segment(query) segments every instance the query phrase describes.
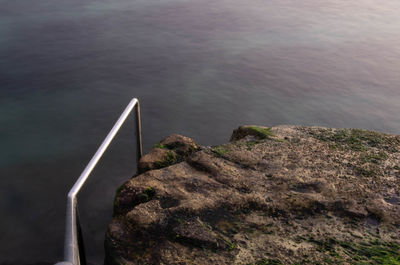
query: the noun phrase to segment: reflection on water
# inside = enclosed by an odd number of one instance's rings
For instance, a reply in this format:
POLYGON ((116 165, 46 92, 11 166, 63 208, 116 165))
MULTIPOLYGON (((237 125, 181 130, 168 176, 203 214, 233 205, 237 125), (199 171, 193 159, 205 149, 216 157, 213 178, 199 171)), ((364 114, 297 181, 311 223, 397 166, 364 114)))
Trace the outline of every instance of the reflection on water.
MULTIPOLYGON (((47 1, 0 1, 0 171, 0 210, 3 214, 1 220, 0 261, 22 262, 49 261, 60 259, 62 255, 65 197, 67 191, 132 96, 141 99, 145 150, 168 133, 177 132, 192 137, 200 143, 210 145, 228 141, 231 130, 241 124, 297 124, 339 127, 356 127, 389 132, 400 133, 400 74, 400 2, 392 0, 377 4, 371 0, 346 1, 342 0, 318 1, 274 0, 270 1, 254 0, 234 2, 225 0, 209 1, 176 0, 162 1, 137 0, 97 1, 47 1)), ((79 199, 90 261, 99 264, 102 259, 102 242, 106 224, 110 219, 112 200, 116 187, 134 173, 135 165, 133 120, 124 129, 79 199)))

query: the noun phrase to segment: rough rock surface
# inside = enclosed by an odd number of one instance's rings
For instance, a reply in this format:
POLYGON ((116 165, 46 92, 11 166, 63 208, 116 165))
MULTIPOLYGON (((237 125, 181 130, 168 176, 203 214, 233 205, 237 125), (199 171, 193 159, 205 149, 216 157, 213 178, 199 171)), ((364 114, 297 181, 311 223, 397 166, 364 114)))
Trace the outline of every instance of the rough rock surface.
POLYGON ((196 150, 198 147, 194 141, 190 138, 180 135, 176 134, 172 134, 164 139, 154 146, 152 150, 141 158, 138 165, 138 172, 142 173, 146 171, 165 167, 176 163, 181 161, 196 150))
POLYGON ((400 136, 353 129, 332 129, 317 127, 279 126, 270 128, 257 126, 243 126, 234 131, 230 143, 212 147, 198 147, 190 138, 174 135, 166 138, 143 158, 140 165, 142 173, 129 180, 118 189, 115 200, 113 219, 109 226, 105 239, 106 264, 369 264, 400 264, 400 136))

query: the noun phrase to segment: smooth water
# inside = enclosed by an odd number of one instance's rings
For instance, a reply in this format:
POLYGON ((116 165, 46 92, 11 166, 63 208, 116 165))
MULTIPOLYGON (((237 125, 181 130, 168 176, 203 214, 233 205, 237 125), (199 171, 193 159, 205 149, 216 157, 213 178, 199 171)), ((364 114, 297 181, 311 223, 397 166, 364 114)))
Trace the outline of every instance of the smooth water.
MULTIPOLYGON (((13 264, 28 264, 41 261, 56 261, 62 258, 66 194, 125 106, 133 96, 141 100, 145 151, 163 137, 174 132, 192 137, 200 144, 209 145, 227 142, 233 128, 243 124, 258 124, 263 125, 292 124, 363 128, 400 134, 400 2, 396 0, 379 1, 367 0, 303 0, 250 0, 246 1, 208 0, 95 0, 78 1, 44 0, 0 0, 0 232, 0 263, 7 261, 13 264)), ((111 218, 111 208, 115 189, 135 172, 134 118, 124 128, 79 198, 89 262, 100 265, 103 258, 103 239, 107 223, 111 218)))

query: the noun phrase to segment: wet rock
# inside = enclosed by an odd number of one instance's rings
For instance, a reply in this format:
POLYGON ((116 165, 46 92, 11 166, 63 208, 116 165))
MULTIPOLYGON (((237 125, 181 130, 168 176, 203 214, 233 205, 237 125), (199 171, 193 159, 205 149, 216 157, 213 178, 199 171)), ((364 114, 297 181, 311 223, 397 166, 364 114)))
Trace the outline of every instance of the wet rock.
POLYGON ((400 163, 400 136, 357 130, 291 126, 279 126, 270 128, 261 126, 242 126, 233 132, 230 143, 211 147, 198 147, 192 139, 178 135, 169 136, 159 143, 146 155, 142 157, 139 166, 142 173, 129 180, 120 187, 115 198, 113 219, 109 226, 105 240, 106 264, 295 264, 354 264, 355 260, 365 263, 400 261, 400 206, 398 202, 398 192, 400 185, 397 168, 400 163))

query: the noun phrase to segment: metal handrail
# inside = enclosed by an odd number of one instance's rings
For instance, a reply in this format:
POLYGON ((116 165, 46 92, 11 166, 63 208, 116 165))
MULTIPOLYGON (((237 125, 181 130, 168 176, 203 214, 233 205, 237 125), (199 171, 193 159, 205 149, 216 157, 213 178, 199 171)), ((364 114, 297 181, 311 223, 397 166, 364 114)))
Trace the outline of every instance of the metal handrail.
POLYGON ((80 225, 77 212, 77 195, 92 171, 125 121, 135 106, 136 106, 136 113, 137 143, 138 147, 137 152, 137 159, 139 160, 142 155, 141 121, 140 112, 140 107, 138 99, 133 98, 123 112, 94 155, 68 194, 67 200, 66 223, 64 255, 64 261, 56 264, 57 265, 82 265, 86 263, 83 249, 83 243, 81 239, 80 229, 80 225))

